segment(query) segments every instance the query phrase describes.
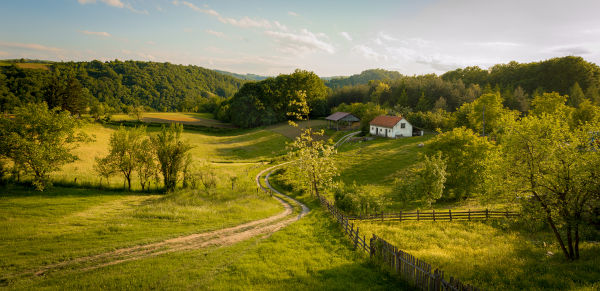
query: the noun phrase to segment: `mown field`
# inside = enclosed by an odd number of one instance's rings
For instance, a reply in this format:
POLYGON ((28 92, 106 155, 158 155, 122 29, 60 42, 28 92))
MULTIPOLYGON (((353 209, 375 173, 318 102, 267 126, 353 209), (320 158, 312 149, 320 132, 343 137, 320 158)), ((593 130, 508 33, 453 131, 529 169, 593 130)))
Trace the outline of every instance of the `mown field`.
MULTIPOLYGON (((236 128, 231 124, 221 122, 215 119, 211 113, 194 113, 172 112, 144 112, 141 117, 141 122, 162 123, 171 123, 175 122, 190 125, 218 128, 236 128)), ((136 121, 136 117, 126 114, 116 114, 111 116, 111 121, 136 121)))

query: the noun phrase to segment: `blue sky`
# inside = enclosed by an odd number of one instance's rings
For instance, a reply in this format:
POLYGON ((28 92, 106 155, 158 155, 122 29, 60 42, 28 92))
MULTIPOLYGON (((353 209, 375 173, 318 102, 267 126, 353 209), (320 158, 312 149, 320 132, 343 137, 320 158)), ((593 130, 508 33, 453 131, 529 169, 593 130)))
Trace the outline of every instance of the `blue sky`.
POLYGON ((29 58, 67 61, 129 59, 189 64, 241 73, 272 75, 291 72, 296 68, 311 70, 322 76, 349 75, 371 68, 382 68, 399 71, 404 74, 442 73, 448 70, 473 65, 484 67, 513 60, 527 62, 568 55, 577 55, 595 63, 600 63, 600 18, 595 15, 600 9, 600 1, 592 0, 561 1, 521 0, 489 1, 485 0, 393 1, 292 1, 106 0, 3 0, 0 5, 0 59, 29 58))

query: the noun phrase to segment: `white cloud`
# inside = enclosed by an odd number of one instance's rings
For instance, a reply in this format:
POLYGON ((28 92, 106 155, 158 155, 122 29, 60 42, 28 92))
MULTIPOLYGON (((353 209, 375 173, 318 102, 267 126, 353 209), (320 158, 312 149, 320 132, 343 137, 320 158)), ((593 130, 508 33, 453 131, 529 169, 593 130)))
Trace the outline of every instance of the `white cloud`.
POLYGON ((240 19, 238 19, 221 17, 217 18, 223 23, 228 24, 239 27, 246 28, 258 27, 261 28, 271 28, 272 26, 270 22, 268 20, 264 19, 252 19, 246 16, 240 19))
POLYGON ((297 17, 300 15, 297 13, 292 11, 288 11, 288 14, 295 17, 297 17))
POLYGON ((352 52, 356 53, 362 56, 367 59, 372 60, 378 61, 383 60, 387 60, 388 58, 386 55, 376 52, 373 48, 365 45, 357 45, 352 48, 352 52))
POLYGON ((203 13, 209 15, 215 16, 218 17, 220 16, 219 13, 214 10, 210 9, 204 9, 197 6, 192 3, 185 1, 180 1, 176 0, 171 2, 178 7, 180 4, 185 6, 197 12, 203 13))
MULTIPOLYGON (((120 8, 125 8, 135 13, 142 14, 149 14, 147 10, 139 10, 135 8, 129 3, 124 3, 120 0, 99 0, 109 6, 120 8)), ((78 2, 79 3, 83 5, 88 4, 94 4, 98 1, 94 0, 77 0, 78 2)))
MULTIPOLYGON (((123 8, 125 7, 124 3, 119 0, 99 0, 102 2, 110 6, 121 8, 123 8)), ((78 3, 85 5, 86 4, 91 4, 96 3, 96 0, 78 0, 78 3)))
POLYGON ((325 34, 315 34, 303 28, 300 33, 296 33, 273 31, 265 31, 266 35, 271 36, 279 42, 283 50, 281 51, 301 54, 309 52, 322 51, 331 54, 335 52, 334 46, 322 39, 325 34))
POLYGON ((473 42, 467 43, 467 45, 471 45, 485 47, 517 47, 521 46, 521 44, 513 42, 493 41, 495 42, 473 42))
POLYGON ((282 24, 277 21, 272 22, 274 23, 275 27, 283 31, 288 31, 288 30, 287 26, 286 26, 282 24))
POLYGON ((10 54, 8 52, 0 51, 0 56, 6 56, 10 54))
POLYGON ((220 38, 225 37, 225 34, 222 32, 212 30, 208 29, 204 31, 207 33, 213 35, 220 38))
POLYGON ((543 52, 553 54, 558 54, 562 56, 567 55, 573 55, 578 56, 590 54, 592 53, 592 50, 591 50, 587 48, 583 45, 572 45, 570 46, 559 46, 548 48, 543 50, 543 52))
POLYGON ((340 35, 346 39, 346 40, 351 41, 352 41, 352 38, 348 32, 340 32, 340 35))
POLYGON ((23 49, 42 51, 53 52, 59 52, 63 51, 63 49, 52 47, 45 46, 40 44, 30 43, 26 43, 4 42, 0 42, 0 47, 23 49))
POLYGON ((88 35, 92 35, 105 37, 109 37, 112 35, 107 32, 98 32, 85 30, 81 30, 78 32, 88 35))

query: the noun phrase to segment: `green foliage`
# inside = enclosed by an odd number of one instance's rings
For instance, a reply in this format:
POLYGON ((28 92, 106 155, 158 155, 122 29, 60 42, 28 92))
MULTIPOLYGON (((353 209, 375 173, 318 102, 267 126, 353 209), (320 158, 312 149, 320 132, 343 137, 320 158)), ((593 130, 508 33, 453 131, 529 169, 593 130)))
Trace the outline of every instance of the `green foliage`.
POLYGON ((560 111, 555 111, 555 116, 544 112, 524 118, 511 126, 503 140, 507 165, 509 185, 524 199, 526 205, 533 205, 526 210, 544 217, 554 233, 567 259, 574 260, 579 258, 579 230, 586 217, 593 216, 600 201, 600 156, 597 152, 600 148, 593 138, 600 132, 600 123, 594 122, 573 129, 560 111))
POLYGON ((417 190, 423 196, 430 207, 432 203, 441 198, 445 187, 444 184, 446 180, 446 163, 442 157, 440 152, 439 152, 431 157, 424 155, 423 168, 417 172, 417 190))
POLYGON ((575 126, 579 126, 588 123, 595 123, 600 122, 600 106, 593 105, 591 101, 585 98, 573 112, 572 116, 573 120, 572 124, 575 126))
POLYGON ((125 106, 146 106, 158 111, 187 111, 204 109, 207 100, 213 98, 219 100, 233 95, 246 81, 203 68, 189 65, 187 66, 164 63, 133 61, 117 61, 101 62, 96 60, 88 62, 67 62, 50 64, 51 71, 26 69, 13 65, 0 68, 0 111, 12 111, 14 107, 23 105, 30 102, 40 102, 50 97, 53 102, 47 101, 52 106, 77 106, 68 110, 74 113, 84 109, 87 103, 101 102, 121 112, 125 106), (76 95, 66 94, 53 95, 48 93, 64 91, 64 89, 82 90, 82 94, 76 95), (62 102, 63 98, 56 99, 53 97, 59 96, 82 97, 76 104, 71 101, 62 102), (59 104, 53 104, 55 99, 59 104))
POLYGON ((312 116, 324 116, 327 112, 325 97, 327 96, 327 89, 324 85, 322 80, 314 73, 300 70, 296 70, 295 72, 289 75, 280 75, 275 78, 270 78, 260 82, 252 83, 246 83, 228 102, 228 114, 220 113, 216 116, 226 117, 229 116, 232 123, 241 127, 253 127, 273 124, 287 120, 287 113, 294 109, 289 107, 293 100, 299 100, 298 92, 304 92, 306 102, 308 105, 312 116))
POLYGON ((456 123, 454 115, 442 109, 438 109, 433 111, 419 112, 411 112, 406 115, 406 119, 414 126, 418 128, 423 129, 434 131, 440 130, 442 131, 446 131, 450 130, 455 127, 455 123, 456 123))
POLYGON ((368 185, 360 186, 355 183, 349 186, 342 183, 337 185, 334 191, 334 200, 336 207, 348 214, 360 215, 364 215, 378 213, 382 210, 386 202, 383 194, 379 188, 368 185))
POLYGON ((488 93, 482 95, 473 102, 472 109, 467 115, 469 123, 469 127, 475 131, 487 135, 491 133, 494 135, 501 131, 505 124, 517 118, 517 113, 509 110, 503 107, 503 100, 499 93, 488 93))
POLYGON ((531 103, 532 108, 531 112, 533 115, 540 116, 543 114, 557 115, 564 119, 570 117, 571 112, 572 108, 566 105, 568 95, 561 95, 555 91, 551 93, 544 93, 541 95, 535 95, 531 103))
POLYGON ((181 135, 183 131, 183 125, 172 123, 169 127, 163 126, 161 130, 158 134, 152 136, 151 139, 155 153, 160 165, 160 170, 164 180, 165 191, 170 192, 175 190, 180 176, 186 164, 187 153, 194 147, 182 139, 181 135))
POLYGON ((58 112, 59 108, 49 109, 46 103, 40 104, 28 104, 23 107, 16 108, 14 119, 4 116, 0 117, 0 155, 9 158, 17 167, 21 167, 27 173, 33 175, 33 185, 41 191, 51 184, 49 180, 49 173, 57 171, 64 165, 76 160, 77 156, 72 153, 79 143, 89 141, 89 137, 82 132, 76 132, 80 122, 65 112, 58 112))
POLYGON ((310 127, 301 133, 290 146, 292 151, 287 154, 293 160, 293 165, 290 170, 296 178, 296 185, 302 189, 308 190, 316 196, 319 196, 319 189, 326 189, 332 186, 333 181, 333 177, 339 175, 332 156, 337 152, 332 145, 326 144, 325 140, 317 138, 323 135, 323 131, 313 131, 310 127))
POLYGON ((578 107, 580 103, 584 101, 585 97, 584 93, 580 86, 578 82, 574 82, 576 83, 570 88, 569 93, 569 97, 567 102, 567 106, 568 105, 572 107, 578 107))
POLYGON ((427 143, 427 147, 434 152, 441 152, 446 164, 447 177, 444 192, 444 197, 452 199, 463 199, 476 196, 479 194, 485 194, 486 189, 483 186, 489 172, 490 165, 498 162, 498 150, 497 146, 486 138, 479 136, 471 130, 464 127, 460 127, 438 135, 427 143))
POLYGON ((143 126, 128 129, 122 126, 111 135, 109 153, 106 157, 96 160, 96 171, 102 176, 108 179, 113 172, 120 172, 127 183, 128 189, 131 190, 131 181, 135 170, 138 169, 142 188, 143 190, 149 176, 153 176, 150 172, 153 167, 150 163, 153 163, 149 144, 146 134, 146 128, 143 126))

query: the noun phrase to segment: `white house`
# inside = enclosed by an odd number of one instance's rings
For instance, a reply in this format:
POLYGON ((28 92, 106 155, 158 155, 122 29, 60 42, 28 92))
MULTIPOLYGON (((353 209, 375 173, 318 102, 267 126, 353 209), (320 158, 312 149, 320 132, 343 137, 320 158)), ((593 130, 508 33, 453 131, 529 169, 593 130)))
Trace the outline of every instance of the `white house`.
POLYGON ((375 117, 370 123, 370 134, 379 136, 392 138, 403 137, 408 137, 413 136, 413 127, 407 120, 400 116, 382 116, 384 115, 375 117))

